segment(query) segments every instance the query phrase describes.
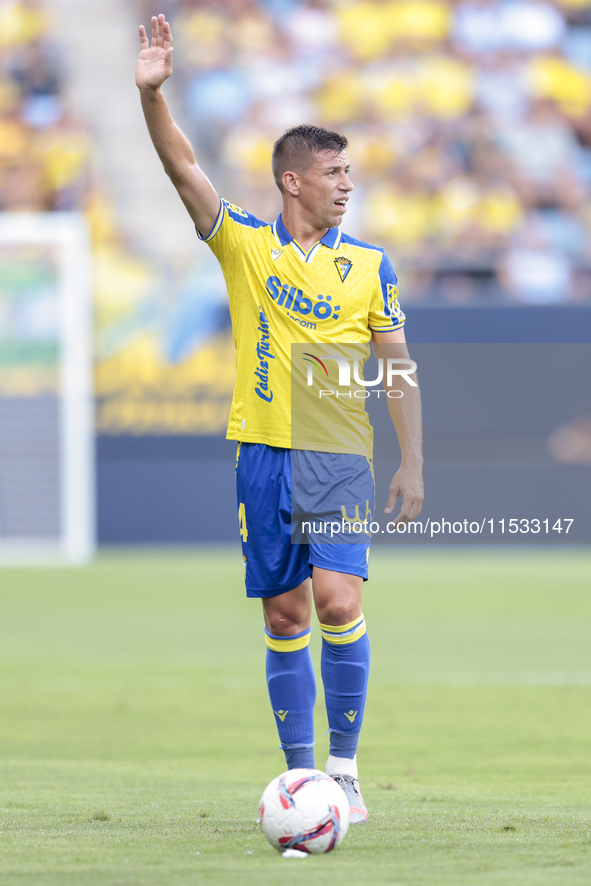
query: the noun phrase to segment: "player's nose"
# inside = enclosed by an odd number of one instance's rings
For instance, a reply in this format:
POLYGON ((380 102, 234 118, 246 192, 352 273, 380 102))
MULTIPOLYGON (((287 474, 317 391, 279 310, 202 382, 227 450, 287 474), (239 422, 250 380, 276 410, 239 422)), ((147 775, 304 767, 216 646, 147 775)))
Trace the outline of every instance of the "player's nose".
POLYGON ((343 191, 349 192, 353 190, 354 186, 352 182, 347 173, 344 173, 342 181, 340 187, 343 191))

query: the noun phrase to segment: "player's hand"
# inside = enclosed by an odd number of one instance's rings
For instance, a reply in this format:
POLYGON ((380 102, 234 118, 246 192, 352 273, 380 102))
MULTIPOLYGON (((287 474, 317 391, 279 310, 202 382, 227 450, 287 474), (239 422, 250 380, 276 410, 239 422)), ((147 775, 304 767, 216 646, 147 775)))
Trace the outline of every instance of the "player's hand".
POLYGON ((386 514, 392 513, 399 497, 403 498, 401 511, 397 517, 391 522, 395 524, 407 523, 415 519, 421 511, 424 495, 422 473, 420 468, 401 467, 394 477, 390 485, 388 500, 385 509, 386 514))
POLYGON ((148 40, 144 26, 140 25, 139 30, 141 50, 136 67, 136 84, 139 89, 158 89, 172 73, 172 67, 173 41, 170 26, 164 15, 160 14, 151 18, 152 35, 151 46, 148 40))

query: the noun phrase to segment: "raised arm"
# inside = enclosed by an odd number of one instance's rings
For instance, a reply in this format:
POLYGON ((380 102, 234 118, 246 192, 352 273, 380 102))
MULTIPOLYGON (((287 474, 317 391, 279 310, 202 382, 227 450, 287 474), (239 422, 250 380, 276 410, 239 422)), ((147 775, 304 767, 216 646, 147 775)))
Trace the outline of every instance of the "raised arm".
POLYGON ((150 136, 166 172, 172 181, 197 228, 205 236, 213 229, 219 210, 219 197, 210 181, 199 166, 190 143, 173 120, 160 86, 172 75, 173 40, 169 23, 162 14, 151 19, 152 39, 150 44, 143 24, 139 28, 141 49, 136 68, 136 84, 140 91, 142 106, 150 136))

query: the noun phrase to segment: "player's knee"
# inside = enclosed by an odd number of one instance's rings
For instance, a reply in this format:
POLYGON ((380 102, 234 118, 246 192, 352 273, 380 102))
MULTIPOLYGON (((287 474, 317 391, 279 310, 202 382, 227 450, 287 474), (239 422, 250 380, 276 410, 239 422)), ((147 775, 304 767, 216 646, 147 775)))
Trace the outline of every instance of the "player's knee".
POLYGON ((274 636, 287 636, 295 634, 307 629, 309 626, 309 619, 296 612, 292 613, 278 612, 266 612, 266 618, 267 628, 274 636))
POLYGON ((320 623, 323 624, 339 626, 349 624, 361 615, 359 603, 356 599, 349 599, 345 598, 331 600, 325 603, 317 612, 320 623))

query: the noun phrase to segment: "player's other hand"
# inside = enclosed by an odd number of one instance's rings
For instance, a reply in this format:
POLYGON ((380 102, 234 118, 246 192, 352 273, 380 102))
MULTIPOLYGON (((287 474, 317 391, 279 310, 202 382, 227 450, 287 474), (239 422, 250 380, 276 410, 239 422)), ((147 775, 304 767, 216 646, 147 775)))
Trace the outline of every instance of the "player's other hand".
POLYGON ((402 497, 402 507, 398 516, 391 522, 395 524, 407 523, 415 519, 421 511, 424 495, 422 473, 419 467, 413 468, 402 466, 394 477, 390 485, 388 500, 385 509, 385 514, 390 514, 395 509, 398 497, 402 497))
POLYGON ((172 73, 172 65, 173 41, 170 26, 164 15, 160 14, 151 18, 152 36, 150 45, 144 26, 140 25, 139 30, 141 50, 136 67, 136 84, 139 89, 148 89, 157 90, 172 73))

